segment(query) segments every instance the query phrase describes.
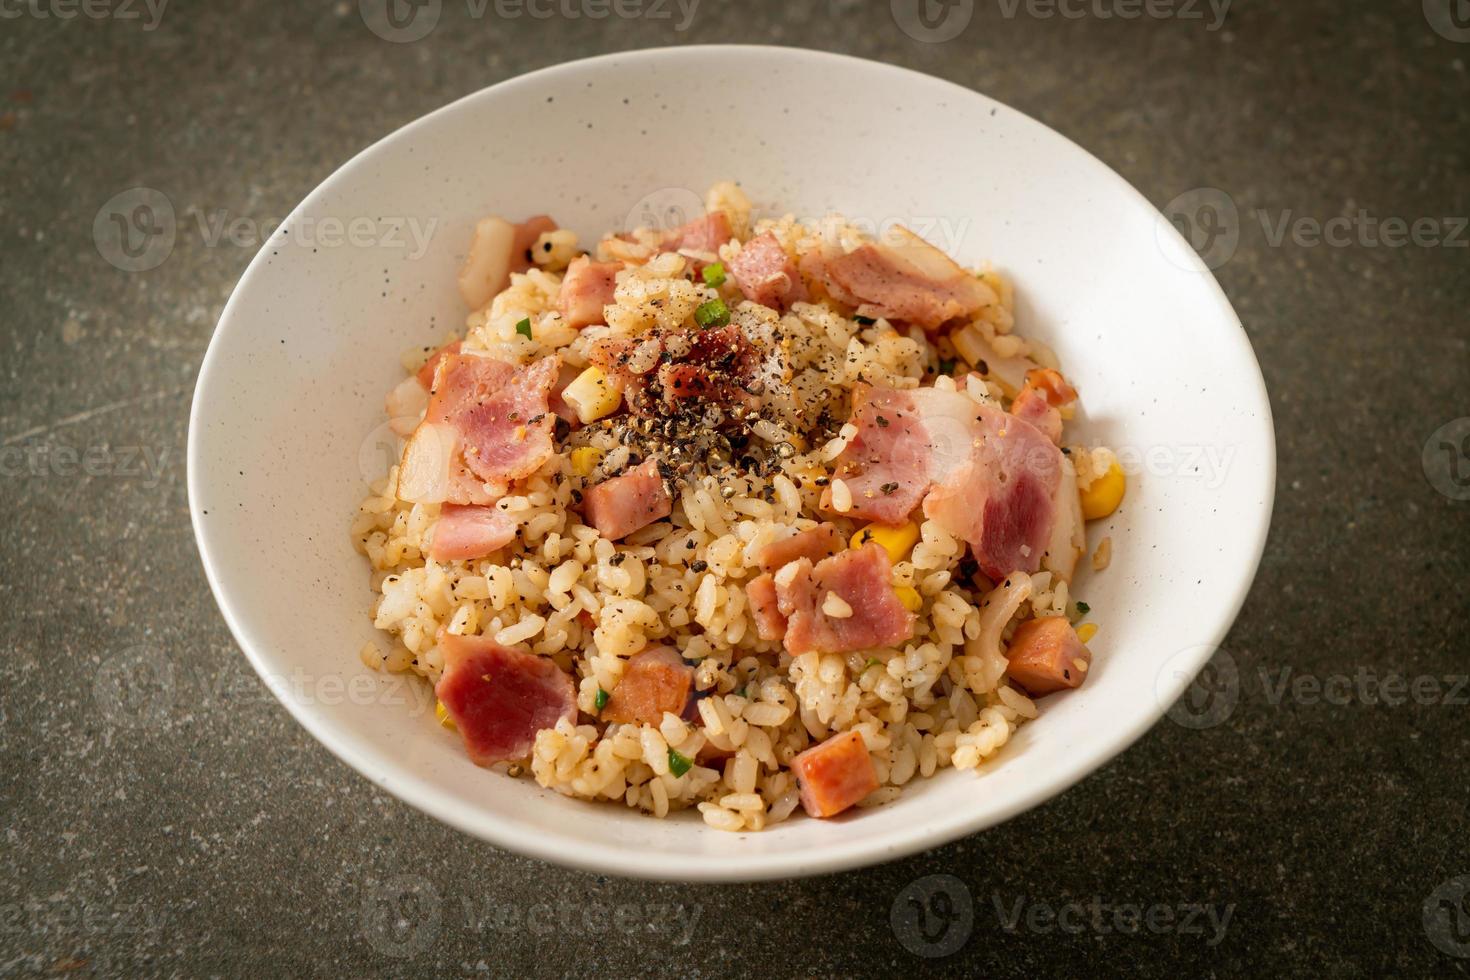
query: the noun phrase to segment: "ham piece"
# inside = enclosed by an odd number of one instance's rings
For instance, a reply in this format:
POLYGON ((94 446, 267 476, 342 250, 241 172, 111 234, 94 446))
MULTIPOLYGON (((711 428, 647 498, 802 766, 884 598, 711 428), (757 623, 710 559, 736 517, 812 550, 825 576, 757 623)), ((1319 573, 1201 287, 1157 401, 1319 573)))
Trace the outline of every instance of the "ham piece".
POLYGON ((574 681, 550 659, 500 645, 485 636, 460 636, 443 632, 438 641, 446 665, 434 691, 462 737, 469 757, 479 766, 528 758, 539 730, 554 727, 559 720, 576 721, 574 681))

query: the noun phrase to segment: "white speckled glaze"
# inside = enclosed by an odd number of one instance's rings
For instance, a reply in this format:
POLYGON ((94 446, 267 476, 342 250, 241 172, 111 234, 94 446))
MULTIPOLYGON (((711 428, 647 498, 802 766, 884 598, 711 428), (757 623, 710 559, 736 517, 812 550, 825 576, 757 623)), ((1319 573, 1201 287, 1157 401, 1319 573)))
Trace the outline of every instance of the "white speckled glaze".
POLYGON ((1067 788, 1127 747, 1157 720, 1222 639, 1246 594, 1262 552, 1273 499, 1275 454, 1268 400, 1248 340, 1215 280, 1147 201, 1107 167, 1054 131, 983 96, 934 78, 875 63, 802 50, 727 46, 654 50, 607 56, 539 71, 478 92, 407 126, 361 153, 315 189, 251 263, 226 307, 200 372, 188 439, 189 497, 199 549, 220 608, 246 655, 301 723, 341 759, 423 812, 508 849, 599 872, 667 879, 738 880, 813 874, 870 864, 939 845, 1012 817, 1067 788), (761 209, 813 217, 833 208, 870 223, 908 222, 969 264, 991 259, 1017 282, 1019 330, 1054 346, 1086 409, 1070 433, 1144 454, 1121 511, 1091 527, 1090 543, 1113 536, 1112 567, 1082 574, 1073 591, 1093 605, 1095 666, 1083 689, 1044 700, 1044 712, 978 773, 948 771, 911 783, 897 803, 828 821, 797 818, 756 835, 708 830, 694 813, 660 822, 617 806, 588 804, 475 768, 426 706, 430 694, 361 667, 357 651, 376 636, 369 619, 368 565, 350 546, 346 528, 367 484, 387 463, 381 398, 400 377, 399 353, 462 326, 454 275, 478 216, 546 212, 590 241, 625 222, 646 197, 676 202, 720 179, 738 179, 761 209), (423 255, 389 241, 332 244, 320 220, 393 222, 434 229, 423 255))

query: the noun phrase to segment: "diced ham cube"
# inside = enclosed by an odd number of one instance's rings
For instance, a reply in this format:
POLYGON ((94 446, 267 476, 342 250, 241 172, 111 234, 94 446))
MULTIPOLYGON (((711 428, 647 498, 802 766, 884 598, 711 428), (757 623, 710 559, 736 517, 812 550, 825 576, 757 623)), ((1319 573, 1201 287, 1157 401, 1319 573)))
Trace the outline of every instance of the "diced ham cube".
POLYGON ((630 659, 618 684, 610 694, 600 716, 602 721, 658 725, 666 712, 679 716, 684 712, 693 687, 694 668, 685 661, 676 650, 668 647, 655 647, 641 651, 630 659))
POLYGON ((891 584, 891 560, 882 545, 871 543, 814 564, 804 557, 788 564, 773 576, 780 612, 788 621, 783 644, 794 656, 813 651, 820 653, 842 653, 857 650, 895 646, 912 637, 916 618, 902 604, 891 584), (829 599, 833 595, 847 608, 847 615, 832 615, 829 599))
POLYGON ((1060 444, 1063 430, 1063 421, 1059 410, 1050 403, 1042 392, 1028 384, 1018 393, 1011 406, 1010 411, 1014 416, 1029 423, 1054 443, 1060 444))
POLYGON ((790 763, 798 781, 800 802, 811 817, 826 818, 841 813, 863 799, 879 787, 876 770, 861 733, 848 730, 798 754, 790 763))
POLYGON ((672 501, 654 462, 650 460, 637 468, 598 484, 585 491, 583 501, 583 518, 606 539, 616 541, 672 513, 672 501))
POLYGON ((568 267, 562 281, 557 300, 558 308, 565 321, 575 329, 604 322, 604 307, 613 302, 616 285, 616 274, 622 267, 621 262, 597 263, 584 255, 574 259, 568 267))
POLYGON ((1006 653, 1010 678, 1033 697, 1041 697, 1054 692, 1078 687, 1084 682, 1092 654, 1081 641, 1065 616, 1054 616, 1025 621, 1016 629, 1006 653))
POLYGON ((747 597, 757 629, 757 634, 762 640, 773 641, 783 639, 787 629, 787 619, 780 611, 778 597, 773 575, 768 573, 759 575, 750 581, 746 588, 747 597))
POLYGON ((1027 372, 1025 384, 1014 399, 1010 410, 1012 414, 1029 422, 1050 439, 1054 443, 1060 444, 1063 426, 1063 418, 1060 410, 1076 400, 1077 394, 1060 373, 1050 368, 1038 368, 1027 372))
POLYGON ((446 503, 441 506, 440 517, 434 526, 428 557, 436 561, 469 560, 487 556, 514 540, 518 526, 511 516, 493 506, 464 506, 446 503))
POLYGON ((574 681, 550 659, 502 646, 485 636, 458 636, 441 631, 438 644, 446 664, 435 691, 463 739, 467 753, 477 765, 488 766, 501 761, 522 760, 530 756, 538 730, 554 727, 559 720, 576 721, 574 681))
POLYGON ((757 556, 758 563, 764 572, 775 572, 791 561, 805 557, 815 564, 826 558, 839 554, 847 547, 847 542, 836 526, 829 523, 821 523, 815 527, 788 537, 776 540, 762 548, 757 556))
POLYGON ((746 299, 779 310, 785 309, 791 302, 805 298, 805 290, 795 264, 772 232, 766 232, 746 242, 729 266, 732 277, 746 299))

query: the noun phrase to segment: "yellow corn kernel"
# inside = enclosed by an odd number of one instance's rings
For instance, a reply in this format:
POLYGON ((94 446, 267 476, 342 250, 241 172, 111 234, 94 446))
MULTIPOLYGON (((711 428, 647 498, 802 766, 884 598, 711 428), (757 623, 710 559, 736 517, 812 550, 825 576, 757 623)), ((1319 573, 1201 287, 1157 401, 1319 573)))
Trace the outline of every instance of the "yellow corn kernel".
POLYGON ((580 447, 572 450, 569 457, 570 465, 573 474, 580 477, 588 477, 600 463, 605 455, 603 451, 596 447, 580 447))
POLYGON ((436 717, 441 725, 451 730, 456 728, 455 722, 450 717, 446 707, 443 702, 436 699, 435 710, 436 717))
POLYGON ((907 586, 899 586, 894 589, 900 601, 909 612, 918 612, 922 606, 922 598, 915 588, 907 586))
POLYGON ((1106 472, 1093 481, 1081 494, 1082 513, 1086 520, 1094 520, 1106 517, 1113 513, 1122 501, 1126 487, 1126 477, 1116 460, 1106 472))
POLYGON ((1079 640, 1086 645, 1098 632, 1098 626, 1094 623, 1085 623, 1076 628, 1076 634, 1079 640))
POLYGON ((859 549, 870 541, 878 543, 887 551, 892 562, 897 563, 904 559, 920 537, 918 525, 911 521, 897 527, 893 527, 878 523, 869 524, 856 533, 849 544, 852 549, 859 549))
POLYGON ((614 412, 621 403, 623 388, 621 381, 608 375, 595 365, 587 368, 563 390, 562 399, 577 412, 578 417, 583 424, 589 424, 614 412))

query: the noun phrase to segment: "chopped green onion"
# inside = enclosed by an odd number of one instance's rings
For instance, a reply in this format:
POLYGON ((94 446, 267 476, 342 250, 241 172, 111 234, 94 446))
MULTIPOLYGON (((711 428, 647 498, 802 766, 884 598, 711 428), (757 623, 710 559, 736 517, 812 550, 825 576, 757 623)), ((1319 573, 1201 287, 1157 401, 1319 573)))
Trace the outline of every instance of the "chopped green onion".
POLYGON ((883 663, 877 658, 869 658, 864 665, 863 670, 865 671, 873 666, 883 663))
POLYGON ((516 324, 515 328, 516 332, 528 339, 532 339, 532 333, 531 322, 529 318, 523 318, 516 324))
POLYGON ((720 327, 728 325, 730 321, 730 311, 721 299, 717 298, 700 305, 694 312, 694 319, 701 328, 720 327))
POLYGON ((594 704, 596 712, 601 712, 608 702, 609 696, 607 691, 599 687, 595 697, 594 704))
POLYGON ((716 289, 726 283, 726 272, 722 262, 714 262, 704 268, 701 274, 706 285, 716 289))
POLYGON ((855 315, 853 319, 859 324, 864 326, 876 323, 876 319, 860 315, 855 315))
POLYGON ((1080 614, 1084 616, 1090 612, 1090 605, 1082 600, 1076 600, 1076 605, 1080 614))
POLYGON ((939 362, 939 373, 946 376, 951 375, 957 366, 957 362, 952 359, 941 359, 939 362))
POLYGON ((689 771, 693 764, 693 761, 672 748, 669 748, 668 753, 669 768, 673 775, 677 777, 682 776, 689 771))

